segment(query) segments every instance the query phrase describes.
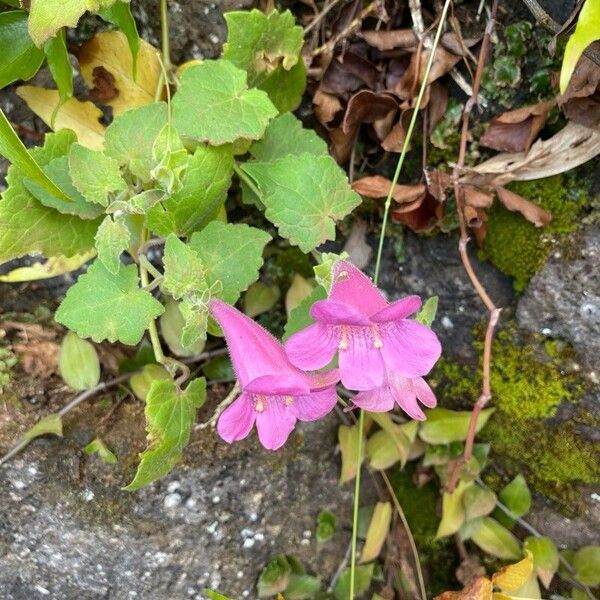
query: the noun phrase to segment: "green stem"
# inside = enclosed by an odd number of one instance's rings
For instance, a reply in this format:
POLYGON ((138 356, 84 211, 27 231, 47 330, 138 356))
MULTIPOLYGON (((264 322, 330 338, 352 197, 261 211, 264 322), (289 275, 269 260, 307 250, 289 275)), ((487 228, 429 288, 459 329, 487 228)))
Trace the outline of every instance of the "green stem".
POLYGON ((362 456, 362 442, 364 426, 364 411, 359 409, 359 420, 358 422, 359 434, 357 446, 357 470, 355 478, 352 536, 351 547, 350 578, 349 600, 354 600, 355 575, 356 565, 357 536, 358 528, 359 499, 360 491, 362 456))
MULTIPOLYGON (((156 361, 160 364, 165 364, 166 360, 165 356, 163 352, 159 337, 156 321, 152 319, 148 327, 151 343, 156 361)), ((148 271, 143 260, 139 260, 139 266, 140 280, 143 288, 147 288, 150 284, 149 280, 148 271)), ((144 227, 141 234, 142 243, 145 242, 147 235, 147 231, 144 227)))
MULTIPOLYGON (((402 149, 386 199, 375 267, 374 282, 378 284, 384 242, 393 191, 398 181, 400 174, 408 149, 421 105, 428 83, 428 79, 450 5, 452 0, 445 0, 443 8, 419 91, 402 149)), ((355 483, 353 514, 352 545, 350 571, 350 591, 349 600, 354 600, 354 583, 356 564, 356 551, 360 482, 360 467, 362 459, 362 441, 364 426, 364 411, 359 409, 359 438, 357 452, 357 471, 355 483)), ((423 600, 427 600, 421 577, 419 581, 423 600)), ((415 559, 418 561, 418 554, 415 559)))
POLYGON ((168 21, 168 0, 160 0, 160 14, 161 30, 162 52, 162 60, 166 71, 168 72, 171 68, 170 53, 169 28, 168 21))
POLYGON ((249 176, 241 169, 236 162, 233 167, 235 172, 240 180, 244 182, 256 196, 260 199, 262 195, 260 191, 249 176))
POLYGON ((445 0, 444 5, 423 78, 415 106, 412 113, 408 129, 404 141, 401 152, 389 190, 386 199, 382 224, 382 228, 379 241, 374 278, 375 285, 377 284, 380 270, 383 247, 385 235, 393 191, 398 181, 403 164, 406 156, 421 104, 423 98, 427 87, 427 83, 433 62, 435 54, 440 38, 451 0, 445 0))

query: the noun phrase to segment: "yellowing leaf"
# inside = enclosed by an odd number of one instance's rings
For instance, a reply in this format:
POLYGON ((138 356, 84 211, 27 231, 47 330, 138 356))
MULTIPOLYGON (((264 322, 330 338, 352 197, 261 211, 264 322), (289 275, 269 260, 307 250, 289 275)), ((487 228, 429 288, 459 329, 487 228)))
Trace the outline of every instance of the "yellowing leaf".
POLYGON ((435 539, 451 535, 457 532, 463 524, 465 520, 465 509, 463 503, 463 497, 466 490, 470 488, 473 484, 472 482, 466 483, 461 480, 452 494, 444 493, 442 504, 442 518, 439 524, 435 539))
POLYGON ((375 506, 373 514, 367 531, 365 543, 361 555, 360 561, 363 563, 370 562, 378 557, 389 532, 392 515, 392 507, 390 502, 378 502, 375 506))
POLYGON ((80 144, 92 149, 102 149, 104 136, 105 128, 99 121, 103 113, 90 101, 80 101, 74 98, 68 99, 61 107, 56 115, 53 125, 51 124, 52 114, 59 101, 59 95, 58 91, 28 85, 17 88, 17 95, 23 99, 32 111, 50 127, 57 131, 63 129, 70 129, 74 131, 80 144))
POLYGON ((584 51, 591 43, 600 38, 600 0, 585 0, 579 15, 575 30, 566 43, 560 77, 560 92, 564 93, 567 87, 572 74, 579 59, 584 51))
POLYGON ((296 272, 293 277, 291 285, 286 294, 285 301, 286 313, 289 319, 290 313, 306 299, 313 291, 313 286, 303 277, 296 272))
POLYGON ((20 267, 0 276, 0 282, 13 283, 29 281, 34 281, 52 278, 78 269, 89 260, 95 256, 95 251, 91 251, 83 254, 77 254, 71 257, 66 257, 62 256, 52 257, 42 262, 32 264, 31 266, 20 267))
POLYGON ((508 565, 504 567, 493 575, 492 582, 503 591, 514 592, 523 586, 533 571, 533 556, 531 552, 526 551, 527 556, 522 560, 514 564, 508 565))
MULTIPOLYGON (((359 430, 358 425, 351 426, 340 425, 338 432, 338 439, 340 447, 342 459, 342 467, 340 477, 340 483, 344 483, 353 479, 356 475, 358 465, 357 463, 359 436, 359 430)), ((364 456, 364 450, 361 454, 361 463, 364 456)))
POLYGON ((112 107, 115 116, 133 108, 154 102, 155 94, 159 83, 161 71, 158 50, 141 38, 137 62, 136 80, 133 79, 133 61, 126 36, 121 31, 100 32, 83 45, 78 56, 82 76, 90 88, 94 88, 100 79, 114 88, 106 99, 99 97, 99 101, 112 107))
POLYGON ((96 11, 101 8, 110 6, 116 0, 30 0, 30 13, 28 25, 29 33, 35 44, 39 46, 64 26, 75 27, 85 11, 96 11))

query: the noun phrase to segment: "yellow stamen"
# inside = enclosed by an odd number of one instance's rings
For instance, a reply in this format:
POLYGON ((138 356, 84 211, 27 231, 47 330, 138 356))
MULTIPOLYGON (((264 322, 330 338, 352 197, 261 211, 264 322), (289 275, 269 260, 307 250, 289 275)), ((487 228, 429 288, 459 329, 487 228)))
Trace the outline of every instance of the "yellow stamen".
POLYGON ((378 330, 377 326, 373 326, 371 332, 372 332, 373 340, 373 346, 377 349, 381 349, 383 346, 383 342, 379 334, 379 330, 378 330))
POLYGON ((287 406, 291 406, 293 402, 293 397, 291 396, 286 396, 284 397, 284 401, 286 405, 287 406))
POLYGON ((261 413, 264 411, 265 407, 262 396, 256 396, 255 408, 256 412, 261 413))

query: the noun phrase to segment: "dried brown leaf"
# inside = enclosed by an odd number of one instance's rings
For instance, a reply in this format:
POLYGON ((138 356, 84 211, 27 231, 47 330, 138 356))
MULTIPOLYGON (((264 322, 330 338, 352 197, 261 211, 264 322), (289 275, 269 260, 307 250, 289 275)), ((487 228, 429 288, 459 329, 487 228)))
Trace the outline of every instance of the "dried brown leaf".
POLYGON ((91 99, 102 104, 106 104, 113 100, 119 95, 119 91, 115 85, 115 78, 111 73, 102 66, 96 66, 92 71, 92 78, 93 86, 89 93, 91 99))
POLYGON ((332 129, 328 131, 331 142, 331 152, 335 159, 340 164, 346 164, 350 158, 356 138, 358 132, 358 128, 354 129, 346 134, 341 127, 332 129))
POLYGON ((452 186, 452 178, 449 174, 437 169, 427 168, 424 171, 425 179, 428 191, 439 203, 444 203, 447 197, 446 191, 452 186))
POLYGON ((30 375, 45 379, 49 378, 52 374, 56 372, 58 362, 57 361, 59 346, 56 342, 33 339, 25 343, 15 345, 13 348, 18 353, 24 371, 30 375))
POLYGON ((541 227, 549 224, 552 219, 552 215, 539 206, 519 195, 503 187, 497 187, 496 191, 498 198, 507 209, 514 212, 519 212, 529 221, 537 227, 541 227))
POLYGON ((487 577, 481 576, 471 581, 469 585, 459 592, 445 592, 435 597, 434 600, 492 600, 493 589, 492 582, 487 577))
POLYGON ((406 136, 406 134, 411 117, 411 110, 403 110, 401 113, 397 123, 392 128, 381 144, 384 150, 391 152, 401 152, 406 136))
POLYGON ((410 206, 402 206, 392 211, 392 219, 407 226, 415 232, 423 232, 431 230, 440 221, 443 216, 443 207, 432 195, 425 193, 421 199, 416 201, 410 206))
POLYGON ((343 108, 340 100, 337 96, 324 92, 319 88, 313 96, 314 112, 318 120, 324 125, 326 125, 333 121, 337 115, 343 108))
POLYGON ((378 30, 362 31, 359 35, 370 45, 381 51, 386 51, 401 48, 417 48, 418 40, 412 29, 404 29, 400 30, 392 30, 388 31, 382 30, 378 30))
MULTIPOLYGON (((353 182, 352 187, 355 191, 364 196, 371 198, 385 198, 389 192, 391 181, 383 176, 376 175, 374 176, 367 176, 353 182)), ((420 183, 407 185, 396 184, 392 196, 395 201, 401 204, 408 204, 420 199, 426 194, 426 186, 420 183)))
POLYGON ((480 144, 500 151, 513 152, 528 151, 531 145, 544 125, 548 111, 556 104, 556 100, 550 100, 503 113, 493 118, 484 134, 480 140, 480 144))
POLYGON ((490 208, 494 199, 493 195, 482 190, 474 186, 468 185, 464 185, 463 189, 465 205, 475 208, 490 208))
POLYGON ((346 110, 343 123, 343 129, 346 134, 353 130, 362 123, 371 123, 385 118, 390 112, 395 111, 398 107, 398 101, 391 94, 383 93, 376 93, 369 90, 361 90, 352 96, 349 101, 346 110))

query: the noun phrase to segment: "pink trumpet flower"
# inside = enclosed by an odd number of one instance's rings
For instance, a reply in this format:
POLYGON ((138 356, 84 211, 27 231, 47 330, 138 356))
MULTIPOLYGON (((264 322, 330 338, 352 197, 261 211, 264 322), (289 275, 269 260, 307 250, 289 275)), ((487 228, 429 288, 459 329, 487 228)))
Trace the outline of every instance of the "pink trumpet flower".
POLYGON ((326 366, 338 351, 339 368, 342 383, 346 388, 359 391, 374 390, 386 385, 386 372, 409 379, 427 374, 441 355, 441 347, 438 338, 428 327, 407 318, 420 308, 421 302, 419 296, 410 296, 389 304, 383 295, 367 276, 346 260, 334 264, 332 284, 328 299, 314 302, 310 314, 317 322, 290 337, 285 346, 286 352, 292 364, 304 370, 315 370, 326 366))
POLYGON ((337 368, 324 373, 308 374, 293 366, 288 359, 282 345, 268 332, 251 319, 226 303, 214 299, 209 302, 209 309, 212 315, 219 323, 224 332, 233 366, 241 389, 241 394, 221 415, 217 424, 217 432, 228 443, 246 438, 256 423, 259 440, 266 449, 275 450, 282 446, 295 426, 297 420, 312 421, 321 418, 333 409, 337 400, 335 385, 339 380, 337 368))
POLYGON ((417 401, 418 400, 428 408, 434 408, 437 403, 435 395, 425 380, 421 377, 407 378, 388 372, 383 385, 372 390, 359 392, 353 399, 354 405, 370 412, 387 412, 393 409, 396 403, 411 418, 421 421, 426 418, 417 401))

